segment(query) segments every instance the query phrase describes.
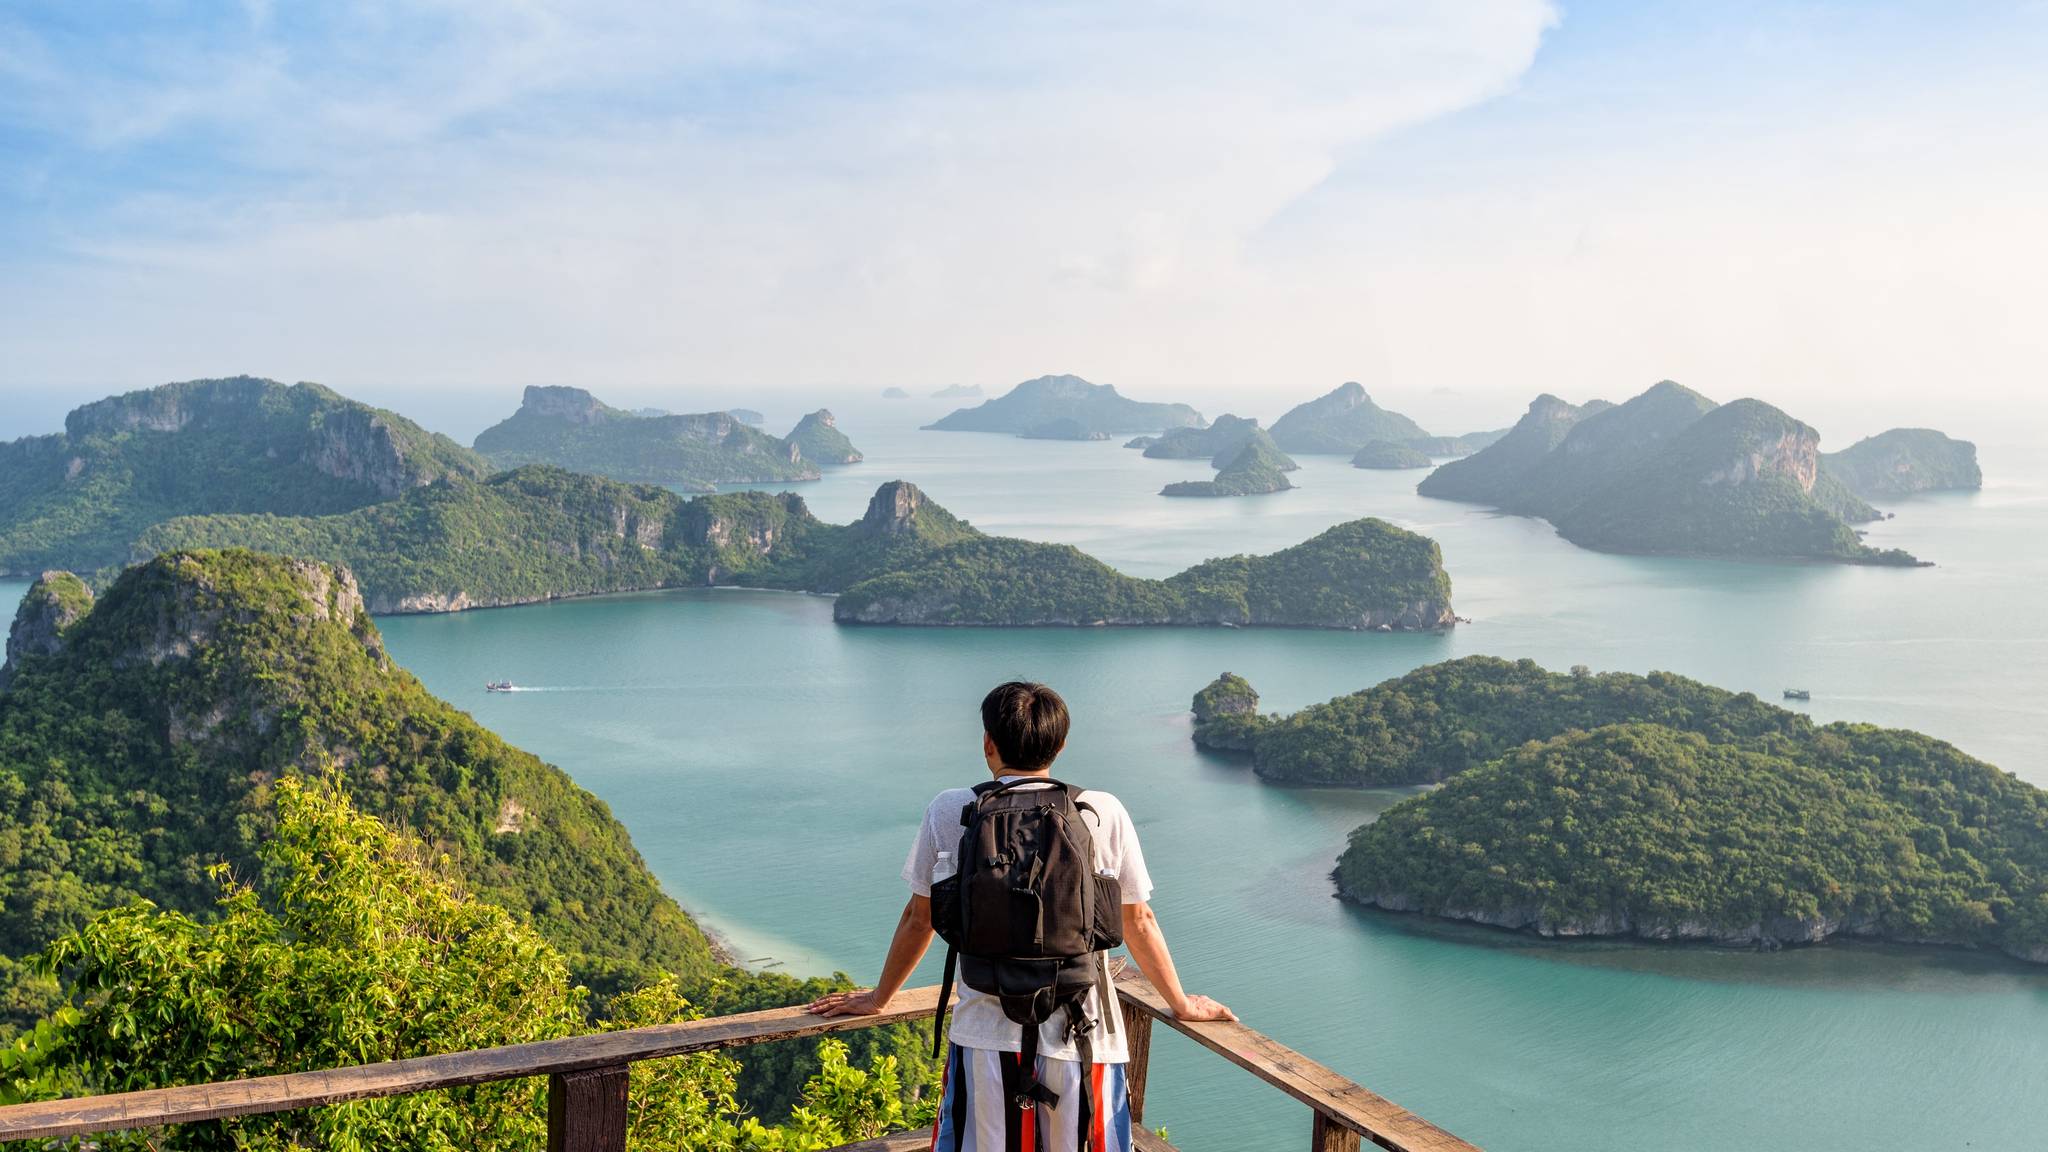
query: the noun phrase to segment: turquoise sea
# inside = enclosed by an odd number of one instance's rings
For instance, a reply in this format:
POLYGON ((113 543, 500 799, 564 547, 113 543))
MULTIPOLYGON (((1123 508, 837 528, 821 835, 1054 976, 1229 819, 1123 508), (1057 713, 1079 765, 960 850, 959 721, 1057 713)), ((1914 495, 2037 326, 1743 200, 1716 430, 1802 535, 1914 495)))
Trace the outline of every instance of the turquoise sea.
MULTIPOLYGON (((2048 478, 2021 446, 1984 442, 1985 491, 1907 501, 1870 535, 1938 562, 1913 571, 1607 557, 1564 544, 1544 524, 1416 498, 1414 473, 1358 472, 1337 458, 1304 458, 1297 492, 1234 501, 1168 500, 1153 495, 1165 481, 1209 474, 1201 463, 1148 461, 1114 443, 1064 444, 913 430, 932 405, 842 413, 842 424, 872 460, 800 488, 822 517, 852 519, 881 480, 906 477, 984 530, 1073 543, 1129 572, 1160 576, 1212 555, 1277 549, 1356 515, 1381 515, 1441 540, 1466 625, 1442 636, 1239 630, 902 630, 835 627, 826 598, 724 590, 657 593, 380 622, 396 658, 499 733, 559 764, 612 805, 669 889, 749 962, 872 979, 903 894, 896 873, 925 800, 980 773, 975 705, 989 684, 1014 675, 1047 680, 1067 695, 1078 721, 1060 774, 1120 794, 1136 815, 1158 888, 1155 900, 1189 985, 1231 1003, 1248 1022, 1488 1149, 1568 1152, 1755 1147, 1847 1152, 1880 1148, 2013 1150, 2048 1148, 2048 970, 1955 951, 1843 944, 1772 954, 1612 943, 1563 944, 1345 907, 1326 878, 1348 831, 1405 793, 1290 790, 1261 785, 1241 766, 1197 753, 1189 743, 1188 698, 1221 670, 1247 675, 1271 709, 1294 709, 1443 658, 1477 652, 1618 670, 1668 669, 1775 699, 1787 685, 1812 689, 1814 715, 1918 728, 2048 787, 2048 478), (493 697, 481 685, 501 676, 534 690, 493 697)), ((1147 1114, 1190 1152, 1301 1146, 1309 1134, 1306 1110, 1219 1060, 1162 1031, 1147 1114)))

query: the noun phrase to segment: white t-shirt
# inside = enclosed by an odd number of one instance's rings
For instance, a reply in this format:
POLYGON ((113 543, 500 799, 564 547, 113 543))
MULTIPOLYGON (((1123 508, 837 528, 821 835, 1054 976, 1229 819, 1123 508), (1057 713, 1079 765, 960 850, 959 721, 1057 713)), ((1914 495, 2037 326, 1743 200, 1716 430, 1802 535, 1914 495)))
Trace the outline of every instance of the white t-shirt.
MULTIPOLYGON (((1087 803, 1094 812, 1083 812, 1093 835, 1096 871, 1110 873, 1118 879, 1124 904, 1145 903, 1153 890, 1132 820, 1119 800, 1109 793, 1083 790, 1075 800, 1087 803)), ((930 896, 933 867, 940 852, 957 854, 962 831, 960 812, 975 798, 971 788, 954 788, 940 793, 928 806, 901 875, 915 895, 930 896)), ((1021 1027, 1005 1015, 998 998, 957 984, 957 997, 948 1034, 950 1041, 964 1048, 1016 1052, 1021 1050, 1021 1027)), ((1088 996, 1091 1056, 1099 1063, 1126 1063, 1128 1056, 1122 1021, 1117 1017, 1114 1032, 1106 1027, 1099 989, 1088 996)), ((1060 1013, 1041 1025, 1039 1054, 1052 1059, 1079 1060, 1078 1047, 1065 1037, 1066 1014, 1060 1013)), ((1113 990, 1107 1012, 1118 1012, 1113 990)), ((1006 776, 1005 780, 1027 778, 1006 776)))

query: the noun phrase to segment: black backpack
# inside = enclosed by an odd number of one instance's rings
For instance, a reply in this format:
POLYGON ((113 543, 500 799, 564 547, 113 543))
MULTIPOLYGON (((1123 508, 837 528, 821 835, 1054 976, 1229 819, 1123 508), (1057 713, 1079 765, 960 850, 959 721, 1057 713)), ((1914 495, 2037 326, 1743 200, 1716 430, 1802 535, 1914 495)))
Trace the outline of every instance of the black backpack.
MULTIPOLYGON (((1081 790, 1044 776, 980 784, 961 814, 962 829, 955 874, 931 884, 933 929, 948 946, 934 1031, 934 1055, 940 1051, 940 1029, 956 975, 970 988, 998 997, 1007 1017, 1021 1026, 1023 1079, 1013 1087, 1012 1103, 1020 1108, 1058 1100, 1035 1076, 1040 1025, 1063 1010, 1084 1063, 1091 1062, 1086 1004, 1089 988, 1108 981, 1102 952, 1122 944, 1121 889, 1117 878, 1096 874, 1093 834, 1082 813, 1100 814, 1075 798, 1081 790)), ((1092 1129, 1093 1099, 1086 1099, 1082 1111, 1083 1148, 1092 1129)), ((1111 1000, 1106 988, 1101 1000, 1106 1015, 1111 1000)))

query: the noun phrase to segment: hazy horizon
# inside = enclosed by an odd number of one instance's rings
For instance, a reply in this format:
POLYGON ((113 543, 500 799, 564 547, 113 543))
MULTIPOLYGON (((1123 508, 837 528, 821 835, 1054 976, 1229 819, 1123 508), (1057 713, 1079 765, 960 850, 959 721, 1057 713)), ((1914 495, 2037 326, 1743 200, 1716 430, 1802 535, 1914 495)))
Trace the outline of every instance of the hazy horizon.
POLYGON ((2047 423, 2048 233, 2048 7, 2037 3, 1681 6, 1481 0, 1464 4, 1297 5, 1278 18, 1225 5, 997 12, 930 6, 377 5, 287 9, 255 1, 227 9, 168 6, 106 18, 62 4, 32 4, 0 19, 1 202, 0 437, 55 430, 76 403, 173 380, 240 373, 315 380, 463 439, 512 410, 525 384, 576 384, 614 403, 685 409, 849 405, 897 384, 920 396, 955 381, 999 392, 1042 372, 1073 372, 1137 396, 1266 418, 1349 379, 1436 431, 1460 432, 1510 423, 1536 393, 1622 399, 1667 376, 1721 400, 1756 395, 1819 427, 1831 448, 1894 424, 1932 425, 1972 439, 2047 423))

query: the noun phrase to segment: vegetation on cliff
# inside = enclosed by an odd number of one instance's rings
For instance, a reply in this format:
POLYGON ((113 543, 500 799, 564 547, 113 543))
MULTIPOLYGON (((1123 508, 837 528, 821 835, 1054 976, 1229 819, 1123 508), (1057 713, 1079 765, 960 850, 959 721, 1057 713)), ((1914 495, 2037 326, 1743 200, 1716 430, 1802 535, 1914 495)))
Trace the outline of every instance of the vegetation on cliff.
POLYGON ((139 551, 240 545, 345 564, 358 574, 373 612, 434 611, 611 591, 713 583, 843 594, 834 612, 841 621, 909 624, 1266 623, 1332 627, 1437 627, 1449 621, 1448 585, 1434 541, 1376 521, 1359 521, 1272 557, 1210 562, 1262 574, 1281 570, 1289 556, 1314 553, 1320 562, 1282 580, 1240 575, 1216 595, 1197 600, 1177 591, 1209 564, 1166 582, 1129 578, 1068 547, 984 536, 900 480, 880 486, 864 518, 849 525, 823 524, 795 494, 729 493, 686 499, 664 491, 532 466, 476 483, 445 483, 384 506, 329 518, 230 517, 176 521, 145 537, 139 551))
POLYGON ((836 419, 829 410, 821 409, 803 417, 786 439, 797 448, 803 458, 817 464, 827 466, 860 463, 864 458, 851 441, 837 426, 836 419))
POLYGON ((238 377, 177 383, 100 400, 70 412, 64 432, 0 444, 0 573, 29 574, 50 568, 88 572, 124 561, 135 537, 154 523, 187 514, 264 512, 297 515, 331 514, 383 501, 446 476, 479 477, 490 471, 483 459, 448 438, 429 433, 399 416, 352 401, 318 385, 238 377))
POLYGON ((585 390, 567 387, 527 387, 519 411, 478 435, 474 446, 497 467, 506 469, 541 463, 626 482, 670 485, 707 492, 719 484, 818 479, 818 469, 793 442, 776 438, 725 412, 679 415, 643 416, 603 404, 585 390))
POLYGON ((1876 513, 1820 468, 1817 432, 1765 403, 1747 399, 1721 405, 1668 380, 1621 405, 1575 408, 1551 396, 1540 397, 1510 434, 1478 454, 1441 466, 1417 487, 1422 495, 1489 504, 1514 513, 1548 518, 1564 537, 1582 546, 1609 551, 1910 565, 1912 556, 1866 547, 1850 523, 1874 518, 1876 513))
MULTIPOLYGON (((61 1006, 0 1057, 0 1103, 298 1072, 569 1036, 589 1030, 585 999, 559 950, 505 909, 473 897, 414 841, 356 809, 332 783, 285 778, 274 787, 276 834, 258 846, 258 867, 245 879, 216 868, 214 905, 203 918, 139 902, 107 910, 53 943, 39 961, 64 978, 61 1006)), ((881 1055, 866 1073, 849 1066, 845 1046, 827 1041, 814 1073, 782 1094, 810 1105, 779 1130, 742 1115, 746 1075, 730 1056, 713 1053, 636 1064, 631 1074, 629 1136, 632 1147, 795 1152, 872 1137, 924 1118, 906 1111, 894 1058, 881 1055)), ((545 1144, 546 1087, 537 1080, 505 1082, 105 1137, 102 1148, 363 1148, 537 1150, 545 1144)), ((610 1029, 691 1019, 699 1014, 672 976, 611 998, 598 1027, 610 1029)))
POLYGON ((1836 478, 1860 498, 1867 500, 1888 500, 1928 491, 1981 489, 1983 480, 1975 445, 1931 429, 1898 428, 1862 440, 1842 451, 1821 456, 1823 472, 1836 478))
POLYGON ((1807 716, 1678 676, 1548 672, 1532 662, 1470 657, 1428 667, 1288 716, 1259 716, 1253 687, 1227 674, 1196 697, 1196 741, 1215 750, 1248 752, 1260 776, 1293 784, 1376 786, 1448 782, 1436 792, 1402 803, 1354 834, 1337 872, 1343 893, 1364 902, 1553 933, 1780 941, 1812 940, 1837 932, 1998 948, 2048 962, 2048 794, 1920 733, 1849 724, 1815 725, 1807 716))
POLYGON ((1284 491, 1294 487, 1284 474, 1299 467, 1275 446, 1269 434, 1254 426, 1233 451, 1229 449, 1215 461, 1220 472, 1211 480, 1170 483, 1162 489, 1162 495, 1173 497, 1231 497, 1284 491))
POLYGON ((1408 417, 1379 407, 1356 382, 1347 382, 1328 394, 1296 406, 1274 423, 1270 432, 1278 447, 1289 452, 1350 455, 1372 441, 1402 442, 1429 437, 1427 432, 1408 417))
POLYGON ((1201 427, 1207 425, 1200 413, 1187 405, 1133 401, 1120 395, 1113 386, 1095 384, 1073 375, 1051 375, 1021 382, 1009 392, 972 408, 959 409, 927 427, 931 430, 1001 432, 1022 435, 1044 427, 1054 421, 1071 420, 1080 434, 1057 437, 1062 439, 1097 438, 1097 434, 1151 432, 1184 426, 1201 427))
MULTIPOLYGON (((222 915, 216 863, 242 879, 263 875, 280 785, 315 777, 359 809, 422 841, 466 892, 538 934, 573 978, 592 989, 595 1010, 627 991, 671 980, 703 1005, 785 1002, 821 987, 727 969, 694 923, 662 891, 607 808, 557 769, 507 744, 429 692, 388 658, 349 575, 315 563, 243 551, 168 554, 127 572, 88 610, 58 628, 49 642, 13 647, 0 711, 0 1039, 51 1011, 60 989, 28 959, 106 910, 147 899, 168 919, 143 919, 160 927, 222 915)), ((775 1116, 819 1063, 817 1045, 804 1042, 748 1054, 744 1099, 775 1116)), ((856 1055, 897 1054, 906 1091, 919 1090, 935 1074, 916 1031, 900 1025, 851 1040, 856 1055)), ((75 609, 83 590, 52 578, 31 589, 14 628, 48 638, 55 608, 75 609)))

